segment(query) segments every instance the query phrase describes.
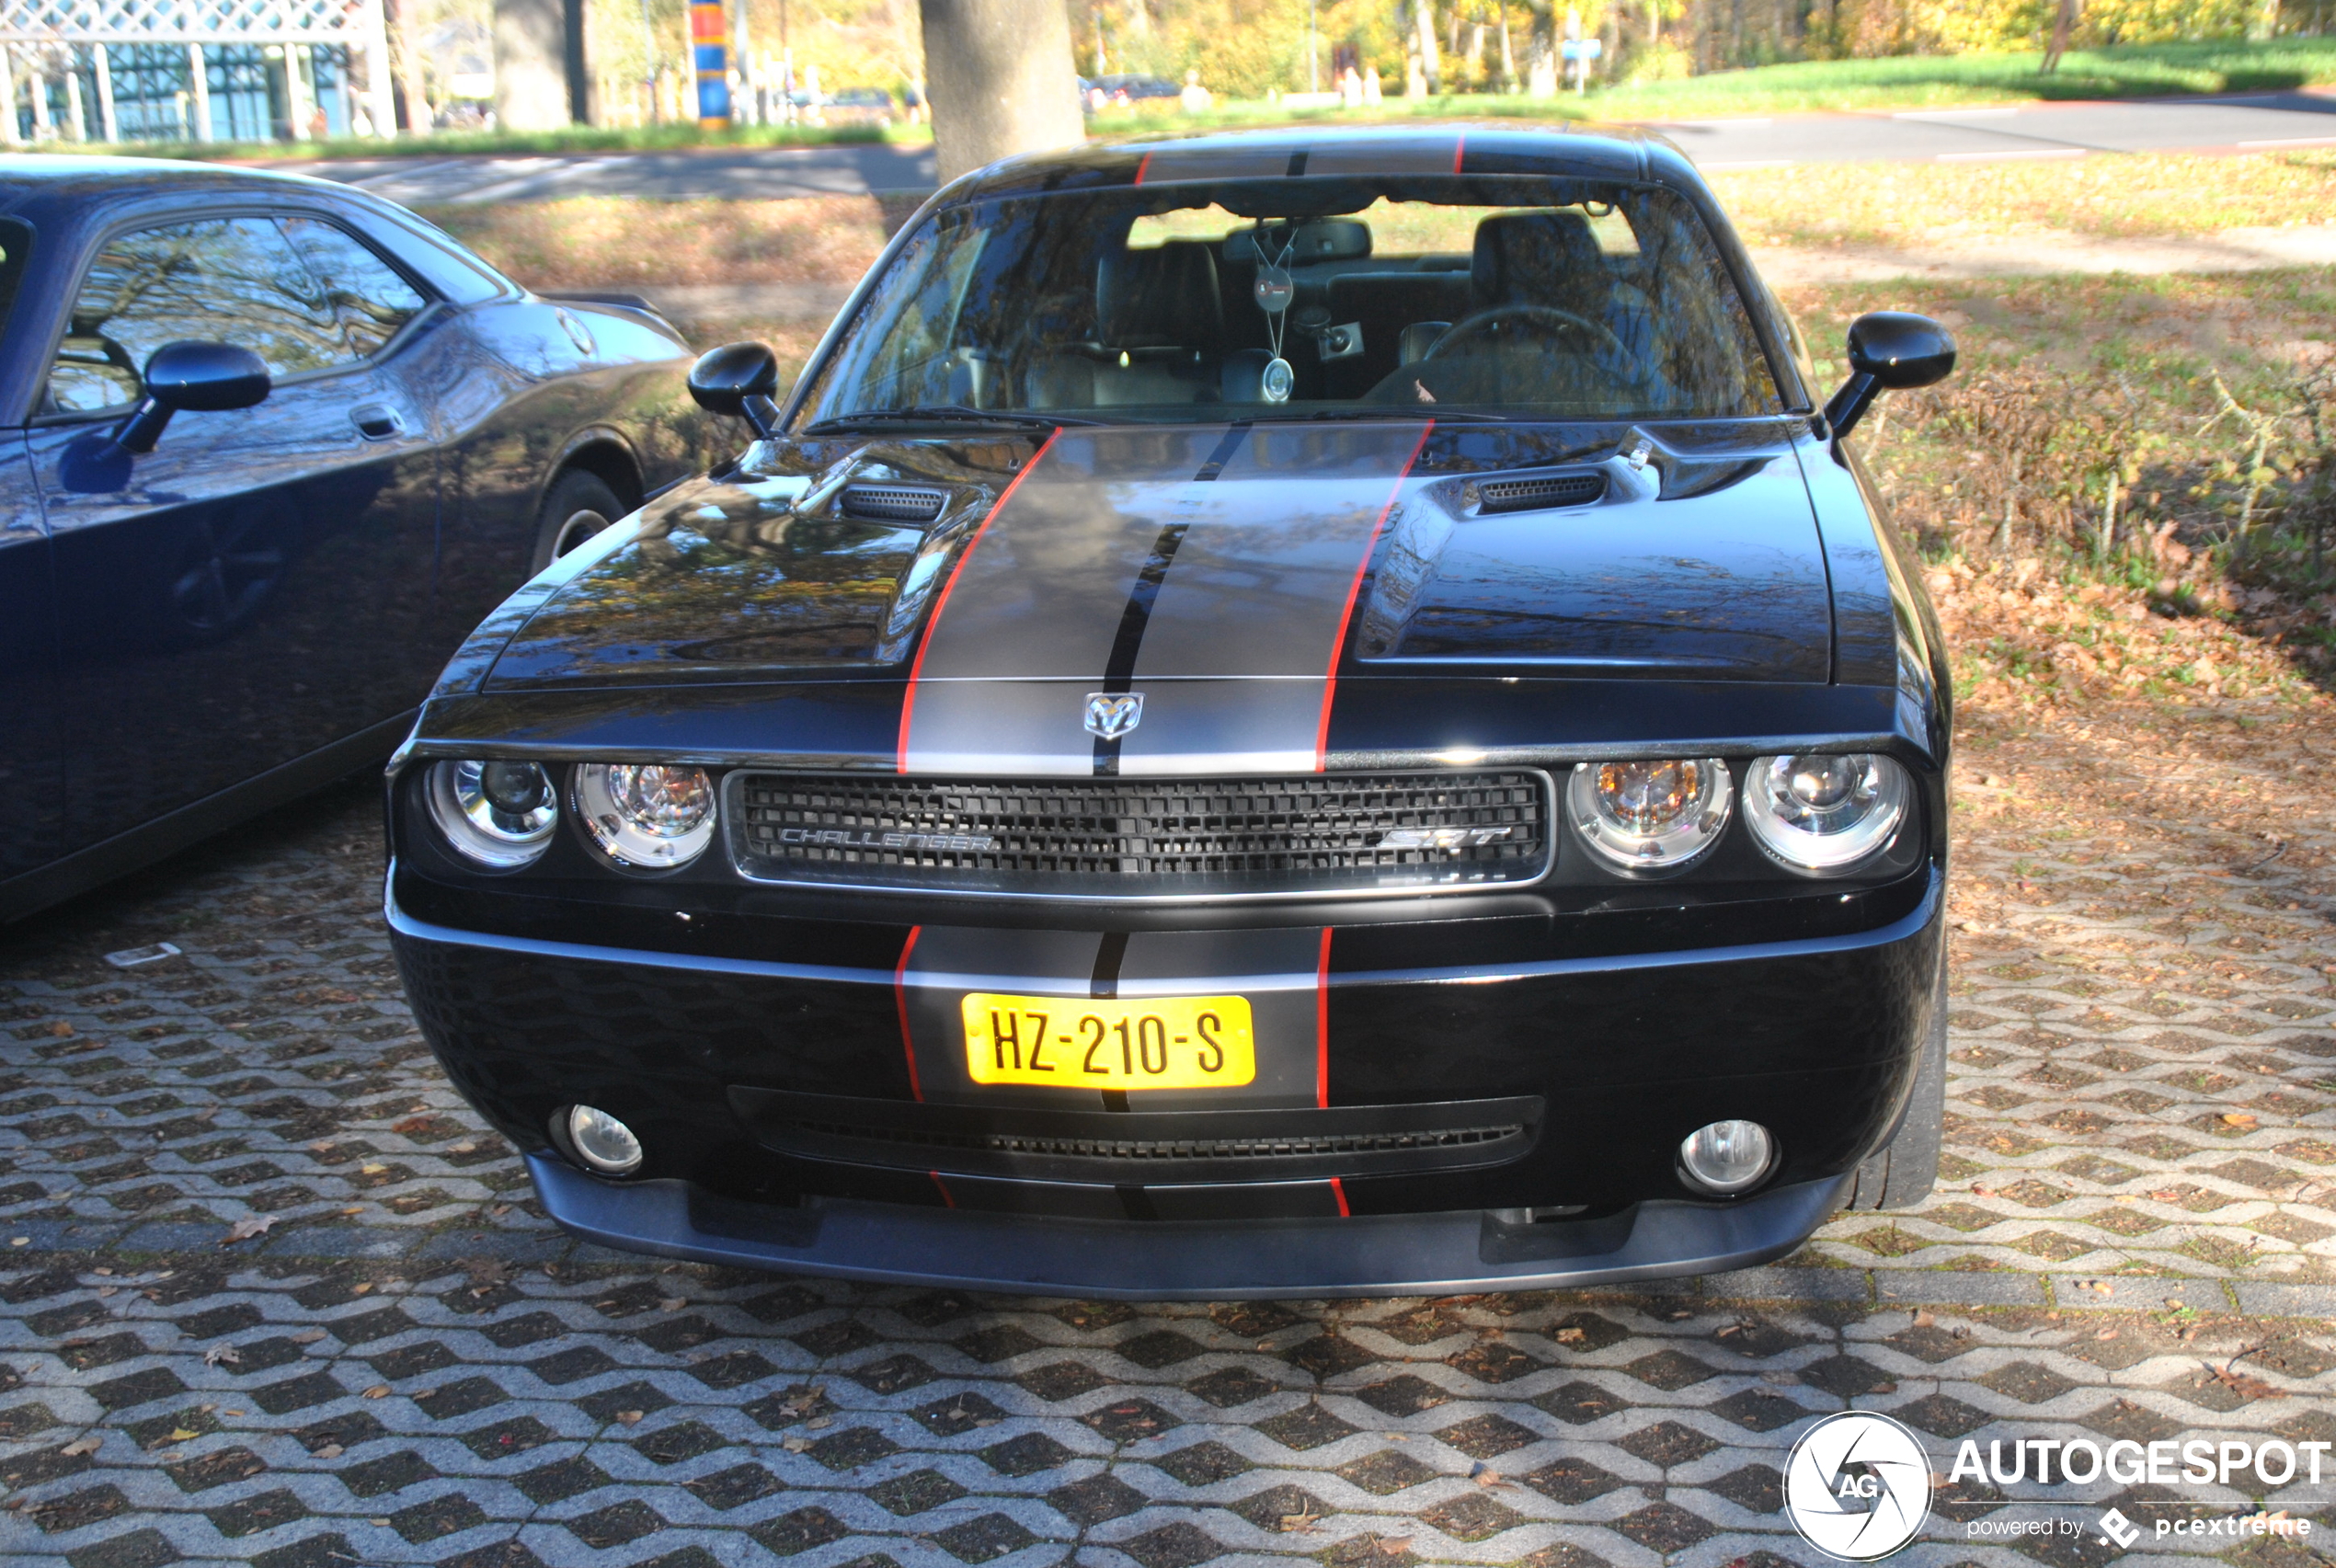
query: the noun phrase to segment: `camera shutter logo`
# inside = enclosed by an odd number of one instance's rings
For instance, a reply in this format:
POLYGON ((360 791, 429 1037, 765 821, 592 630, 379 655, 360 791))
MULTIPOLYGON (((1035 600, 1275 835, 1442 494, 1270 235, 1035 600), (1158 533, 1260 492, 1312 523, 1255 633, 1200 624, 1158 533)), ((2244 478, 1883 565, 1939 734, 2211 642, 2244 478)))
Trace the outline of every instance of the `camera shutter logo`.
POLYGON ((1851 1411, 1826 1417, 1804 1434, 1788 1457, 1783 1477, 1784 1510, 1800 1535, 1821 1552, 1845 1562, 1874 1562, 1897 1551, 1916 1539, 1929 1515, 1931 1467, 1918 1438, 1905 1425, 1873 1412, 1851 1411))

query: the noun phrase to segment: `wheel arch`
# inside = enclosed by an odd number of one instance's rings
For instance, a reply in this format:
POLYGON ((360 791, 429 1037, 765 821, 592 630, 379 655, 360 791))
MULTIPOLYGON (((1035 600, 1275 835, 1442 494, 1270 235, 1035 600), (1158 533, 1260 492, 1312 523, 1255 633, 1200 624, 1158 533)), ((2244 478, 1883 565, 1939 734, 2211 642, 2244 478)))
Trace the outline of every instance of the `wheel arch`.
POLYGON ((539 514, 551 490, 567 472, 579 470, 592 473, 610 486, 629 510, 641 505, 647 490, 643 465, 632 444, 620 430, 608 427, 593 427, 572 435, 548 467, 537 489, 533 510, 539 514))

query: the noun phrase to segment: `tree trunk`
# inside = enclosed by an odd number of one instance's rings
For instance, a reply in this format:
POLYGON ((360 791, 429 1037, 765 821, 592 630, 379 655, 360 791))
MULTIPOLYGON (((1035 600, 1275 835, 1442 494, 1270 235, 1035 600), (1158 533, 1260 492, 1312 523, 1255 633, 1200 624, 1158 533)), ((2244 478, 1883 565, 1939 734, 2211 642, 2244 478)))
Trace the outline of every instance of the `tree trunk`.
POLYGON ((565 50, 565 31, 562 0, 494 0, 493 38, 497 127, 503 131, 545 131, 567 127, 570 122, 565 50))
POLYGON ((2052 38, 2040 68, 2040 74, 2055 74, 2067 45, 2071 29, 2077 17, 2080 0, 2059 0, 2056 11, 2052 38))
POLYGON ((1418 52, 1427 90, 1430 95, 1440 95, 1442 83, 1439 54, 1431 0, 1413 0, 1418 52))
POLYGON ((427 135, 432 128, 432 115, 426 95, 422 61, 413 29, 412 0, 384 0, 384 18, 394 65, 394 74, 405 118, 403 129, 416 135, 427 135))
POLYGON ((939 175, 944 181, 1014 154, 1077 144, 1084 139, 1083 120, 1078 101, 1068 16, 1059 0, 920 0, 930 106, 932 109, 939 175))

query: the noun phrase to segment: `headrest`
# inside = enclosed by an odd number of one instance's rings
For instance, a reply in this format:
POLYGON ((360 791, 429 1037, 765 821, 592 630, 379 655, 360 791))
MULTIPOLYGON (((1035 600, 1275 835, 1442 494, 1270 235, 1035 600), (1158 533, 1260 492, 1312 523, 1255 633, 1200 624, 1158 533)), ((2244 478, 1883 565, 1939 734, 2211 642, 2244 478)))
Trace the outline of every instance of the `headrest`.
POLYGON ((1170 241, 1155 248, 1106 250, 1098 262, 1096 290, 1097 330, 1101 343, 1115 348, 1162 346, 1213 347, 1222 337, 1222 306, 1212 248, 1208 244, 1170 241))
POLYGON ((1558 301, 1575 295, 1586 281, 1606 280, 1605 258, 1585 215, 1575 211, 1500 214, 1481 220, 1475 233, 1471 274, 1472 294, 1479 304, 1558 301))

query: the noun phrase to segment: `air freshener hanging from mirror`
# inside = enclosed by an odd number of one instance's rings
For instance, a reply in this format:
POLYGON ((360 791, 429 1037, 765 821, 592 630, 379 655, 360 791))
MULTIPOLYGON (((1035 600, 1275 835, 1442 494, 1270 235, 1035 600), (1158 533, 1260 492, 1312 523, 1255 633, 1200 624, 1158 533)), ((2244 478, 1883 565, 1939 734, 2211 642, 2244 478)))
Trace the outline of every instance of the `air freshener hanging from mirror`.
POLYGON ((1294 388, 1294 371, 1282 353, 1282 341, 1287 326, 1287 313, 1295 297, 1295 282, 1285 264, 1294 246, 1294 237, 1283 246, 1278 256, 1268 260, 1259 235, 1264 230, 1253 231, 1252 240, 1259 263, 1253 292, 1261 311, 1265 315, 1272 358, 1261 372, 1260 392, 1265 401, 1275 404, 1287 403, 1294 388))

